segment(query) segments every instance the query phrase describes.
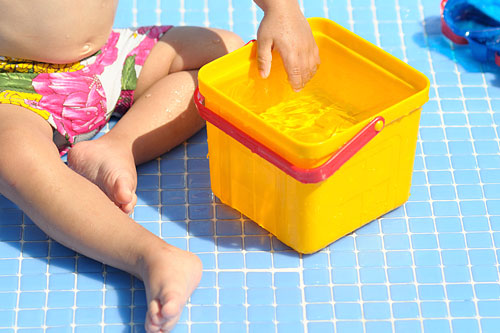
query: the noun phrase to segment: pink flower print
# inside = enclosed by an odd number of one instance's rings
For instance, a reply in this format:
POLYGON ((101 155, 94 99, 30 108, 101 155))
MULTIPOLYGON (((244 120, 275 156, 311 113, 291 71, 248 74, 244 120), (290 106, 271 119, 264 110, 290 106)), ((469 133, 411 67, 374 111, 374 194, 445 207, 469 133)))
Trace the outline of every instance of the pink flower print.
POLYGON ((78 135, 101 129, 106 122, 106 100, 104 90, 96 75, 85 75, 80 72, 63 72, 61 73, 43 73, 34 78, 32 84, 37 93, 43 96, 38 103, 38 107, 46 110, 51 113, 58 131, 67 138, 70 143, 74 143, 74 137, 78 135))
POLYGON ((128 56, 136 55, 135 62, 138 65, 142 66, 153 47, 161 36, 171 28, 168 26, 149 26, 138 28, 137 32, 138 34, 147 35, 144 39, 128 56))
POLYGON ((143 26, 145 27, 140 27, 137 29, 137 33, 140 34, 147 34, 149 38, 156 39, 157 39, 164 33, 169 29, 169 27, 161 26, 143 26))
POLYGON ((116 45, 119 39, 120 35, 119 33, 112 31, 110 36, 108 40, 101 50, 101 51, 97 56, 95 62, 90 66, 83 69, 84 72, 95 74, 102 74, 105 67, 110 65, 114 63, 118 56, 118 49, 116 45))

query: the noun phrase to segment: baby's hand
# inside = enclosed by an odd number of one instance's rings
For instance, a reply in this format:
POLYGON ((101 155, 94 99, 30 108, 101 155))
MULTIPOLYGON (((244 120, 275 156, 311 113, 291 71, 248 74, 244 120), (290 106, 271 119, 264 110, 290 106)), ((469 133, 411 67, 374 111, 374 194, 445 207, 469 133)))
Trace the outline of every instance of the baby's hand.
POLYGON ((257 53, 259 70, 262 77, 267 78, 270 72, 272 58, 271 51, 274 47, 281 55, 290 84, 295 91, 300 91, 305 85, 314 75, 320 63, 319 52, 310 27, 307 21, 303 15, 296 1, 262 1, 256 1, 263 9, 265 14, 257 33, 258 47, 257 53))

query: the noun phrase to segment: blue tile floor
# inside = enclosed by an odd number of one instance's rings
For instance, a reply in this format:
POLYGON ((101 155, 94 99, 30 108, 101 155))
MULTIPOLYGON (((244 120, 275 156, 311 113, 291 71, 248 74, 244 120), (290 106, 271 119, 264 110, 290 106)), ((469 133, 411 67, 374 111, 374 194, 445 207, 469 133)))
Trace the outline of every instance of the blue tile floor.
MULTIPOLYGON (((139 167, 138 193, 139 201, 133 217, 136 221, 170 243, 197 253, 205 265, 202 281, 187 305, 175 333, 240 333, 417 332, 456 333, 499 332, 500 312, 499 260, 500 254, 500 69, 493 64, 481 64, 472 59, 468 47, 453 45, 440 34, 439 0, 302 0, 305 16, 320 16, 332 19, 425 73, 431 81, 430 100, 424 107, 415 159, 411 197, 406 204, 312 255, 299 255, 235 211, 217 202, 211 195, 207 155, 206 133, 202 131, 182 145, 158 159, 139 167)), ((0 196, 0 332, 141 332, 146 309, 143 283, 125 273, 77 254, 48 238, 12 203, 0 196)), ((249 0, 122 0, 115 26, 162 24, 206 25, 233 30, 247 40, 254 38, 262 12, 249 0)))

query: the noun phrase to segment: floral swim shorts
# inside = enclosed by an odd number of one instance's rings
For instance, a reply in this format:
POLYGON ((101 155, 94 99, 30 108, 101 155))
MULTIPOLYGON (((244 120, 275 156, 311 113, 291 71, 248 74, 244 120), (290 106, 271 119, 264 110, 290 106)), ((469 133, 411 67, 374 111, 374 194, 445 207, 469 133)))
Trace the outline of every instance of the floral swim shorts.
POLYGON ((52 64, 0 56, 0 104, 8 104, 19 105, 35 112, 47 120, 54 130, 54 140, 62 156, 74 143, 90 139, 102 129, 112 115, 122 115, 132 104, 138 76, 149 53, 159 39, 172 26, 150 26, 136 29, 117 29, 113 30, 106 44, 95 54, 78 62, 69 64, 52 64))

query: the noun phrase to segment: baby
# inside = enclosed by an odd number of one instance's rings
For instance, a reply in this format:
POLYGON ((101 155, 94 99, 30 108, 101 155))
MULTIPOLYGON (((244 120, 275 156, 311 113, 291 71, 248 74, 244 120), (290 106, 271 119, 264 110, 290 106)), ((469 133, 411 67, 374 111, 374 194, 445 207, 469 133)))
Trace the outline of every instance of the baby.
MULTIPOLYGON (((203 65, 242 46, 242 40, 232 32, 212 28, 159 26, 134 29, 112 29, 118 0, 37 1, 23 0, 0 0, 0 145, 0 193, 15 203, 43 230, 53 239, 82 254, 131 273, 144 281, 148 305, 145 328, 149 332, 169 332, 175 325, 187 300, 199 282, 202 272, 200 260, 195 255, 172 246, 133 221, 129 216, 136 203, 136 165, 154 159, 184 141, 205 126, 191 99, 197 82, 197 71, 203 65), (121 119, 109 132, 94 140, 89 141, 106 123, 112 113, 122 115, 121 119), (68 151, 67 166, 59 157, 68 151)), ((314 74, 319 63, 318 50, 309 27, 296 0, 255 0, 265 14, 258 31, 258 60, 261 76, 268 77, 271 65, 271 48, 278 50, 283 59, 292 87, 299 91, 314 74)))

